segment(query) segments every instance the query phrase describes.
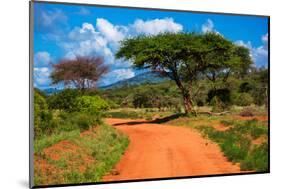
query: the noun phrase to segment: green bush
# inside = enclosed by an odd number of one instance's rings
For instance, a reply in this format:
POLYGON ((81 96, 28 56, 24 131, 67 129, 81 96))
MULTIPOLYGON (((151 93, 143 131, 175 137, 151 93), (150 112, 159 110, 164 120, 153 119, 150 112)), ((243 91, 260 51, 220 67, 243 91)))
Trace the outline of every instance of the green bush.
POLYGON ((34 93, 34 129, 35 137, 39 137, 40 136, 44 133, 44 134, 48 134, 52 133, 53 128, 57 127, 56 126, 56 122, 54 122, 52 113, 49 111, 47 103, 45 98, 42 96, 36 90, 34 93))
POLYGON ((102 123, 101 118, 98 114, 92 115, 94 114, 89 114, 82 112, 73 112, 69 113, 65 112, 60 112, 56 120, 57 122, 58 127, 56 128, 57 132, 66 131, 71 131, 79 129, 81 131, 87 130, 88 129, 92 126, 96 126, 102 123))
POLYGON ((56 109, 63 110, 69 112, 75 111, 74 110, 74 104, 77 97, 81 96, 81 92, 79 90, 73 89, 66 89, 56 94, 54 94, 48 97, 47 100, 48 104, 50 109, 56 109))
POLYGON ((70 113, 70 118, 69 120, 71 124, 76 125, 77 125, 80 130, 81 131, 88 130, 90 127, 95 126, 96 126, 102 123, 101 119, 98 115, 94 115, 83 113, 72 113, 71 115, 70 113))
POLYGON ((77 97, 74 103, 75 110, 78 112, 82 112, 92 114, 96 114, 100 112, 100 111, 104 111, 109 109, 109 104, 105 100, 98 96, 80 96, 82 97, 77 97))
POLYGON ((233 94, 232 95, 232 103, 239 106, 248 106, 252 104, 253 102, 254 104, 254 100, 252 96, 248 93, 235 93, 233 94))

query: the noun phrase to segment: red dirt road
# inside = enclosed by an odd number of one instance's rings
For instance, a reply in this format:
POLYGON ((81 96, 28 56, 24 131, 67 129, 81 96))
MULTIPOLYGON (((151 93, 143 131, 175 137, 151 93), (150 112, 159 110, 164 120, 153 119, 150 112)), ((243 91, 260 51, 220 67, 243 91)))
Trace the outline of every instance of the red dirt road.
POLYGON ((217 174, 229 173, 236 173, 240 172, 239 165, 234 165, 225 158, 217 145, 208 140, 204 139, 199 133, 192 129, 173 126, 154 124, 149 123, 143 120, 131 120, 110 118, 105 120, 108 124, 112 125, 119 130, 127 134, 130 139, 129 147, 115 168, 115 174, 104 176, 103 181, 138 179, 172 177, 217 174))

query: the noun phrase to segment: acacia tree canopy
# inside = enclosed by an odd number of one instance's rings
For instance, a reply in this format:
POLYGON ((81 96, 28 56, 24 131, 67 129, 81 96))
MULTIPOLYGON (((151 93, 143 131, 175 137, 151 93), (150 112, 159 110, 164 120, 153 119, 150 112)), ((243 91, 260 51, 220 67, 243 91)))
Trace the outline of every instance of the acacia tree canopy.
POLYGON ((58 63, 53 65, 53 71, 51 75, 52 82, 53 84, 57 84, 61 82, 66 86, 71 86, 72 85, 81 90, 87 89, 95 87, 96 83, 100 78, 103 75, 108 72, 108 66, 105 65, 103 59, 99 57, 85 57, 79 56, 72 60, 66 59, 61 59, 58 63))
POLYGON ((122 41, 121 46, 116 55, 117 58, 121 58, 132 61, 134 66, 138 68, 148 68, 166 75, 177 84, 182 94, 184 107, 186 113, 192 112, 191 88, 191 84, 200 77, 205 76, 210 77, 214 71, 214 73, 229 73, 241 67, 247 68, 251 61, 245 61, 249 56, 249 52, 242 47, 236 45, 219 34, 213 33, 200 34, 194 33, 181 33, 177 34, 173 33, 165 33, 154 36, 138 36, 134 38, 129 38, 122 41))

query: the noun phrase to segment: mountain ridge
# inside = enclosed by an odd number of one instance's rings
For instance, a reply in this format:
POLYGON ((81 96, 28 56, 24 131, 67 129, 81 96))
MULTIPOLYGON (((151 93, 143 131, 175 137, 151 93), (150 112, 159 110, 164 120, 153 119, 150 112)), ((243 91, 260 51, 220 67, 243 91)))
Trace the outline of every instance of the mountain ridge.
POLYGON ((147 72, 139 74, 131 78, 130 78, 115 82, 115 83, 109 85, 98 87, 101 89, 107 89, 120 88, 124 86, 131 86, 138 85, 146 83, 159 83, 168 80, 168 77, 164 76, 157 72, 154 72, 150 71, 152 72, 147 72))

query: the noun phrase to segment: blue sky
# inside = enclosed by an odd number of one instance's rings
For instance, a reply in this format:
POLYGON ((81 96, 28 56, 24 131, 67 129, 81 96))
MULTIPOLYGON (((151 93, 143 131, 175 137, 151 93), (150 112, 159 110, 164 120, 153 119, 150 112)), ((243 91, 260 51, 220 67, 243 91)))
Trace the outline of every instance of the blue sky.
POLYGON ((125 62, 121 60, 115 60, 114 55, 119 46, 119 42, 127 37, 134 36, 141 34, 148 35, 155 35, 164 32, 217 32, 236 43, 250 49, 251 55, 256 67, 267 66, 268 48, 268 19, 264 17, 228 15, 185 12, 150 10, 133 9, 102 7, 91 6, 35 3, 34 10, 34 86, 42 89, 53 87, 50 83, 49 76, 52 70, 51 63, 55 63, 62 58, 73 58, 77 55, 95 55, 103 57, 106 63, 110 68, 110 72, 99 81, 98 85, 107 85, 128 78, 132 77, 142 71, 131 69, 131 62, 125 62))

